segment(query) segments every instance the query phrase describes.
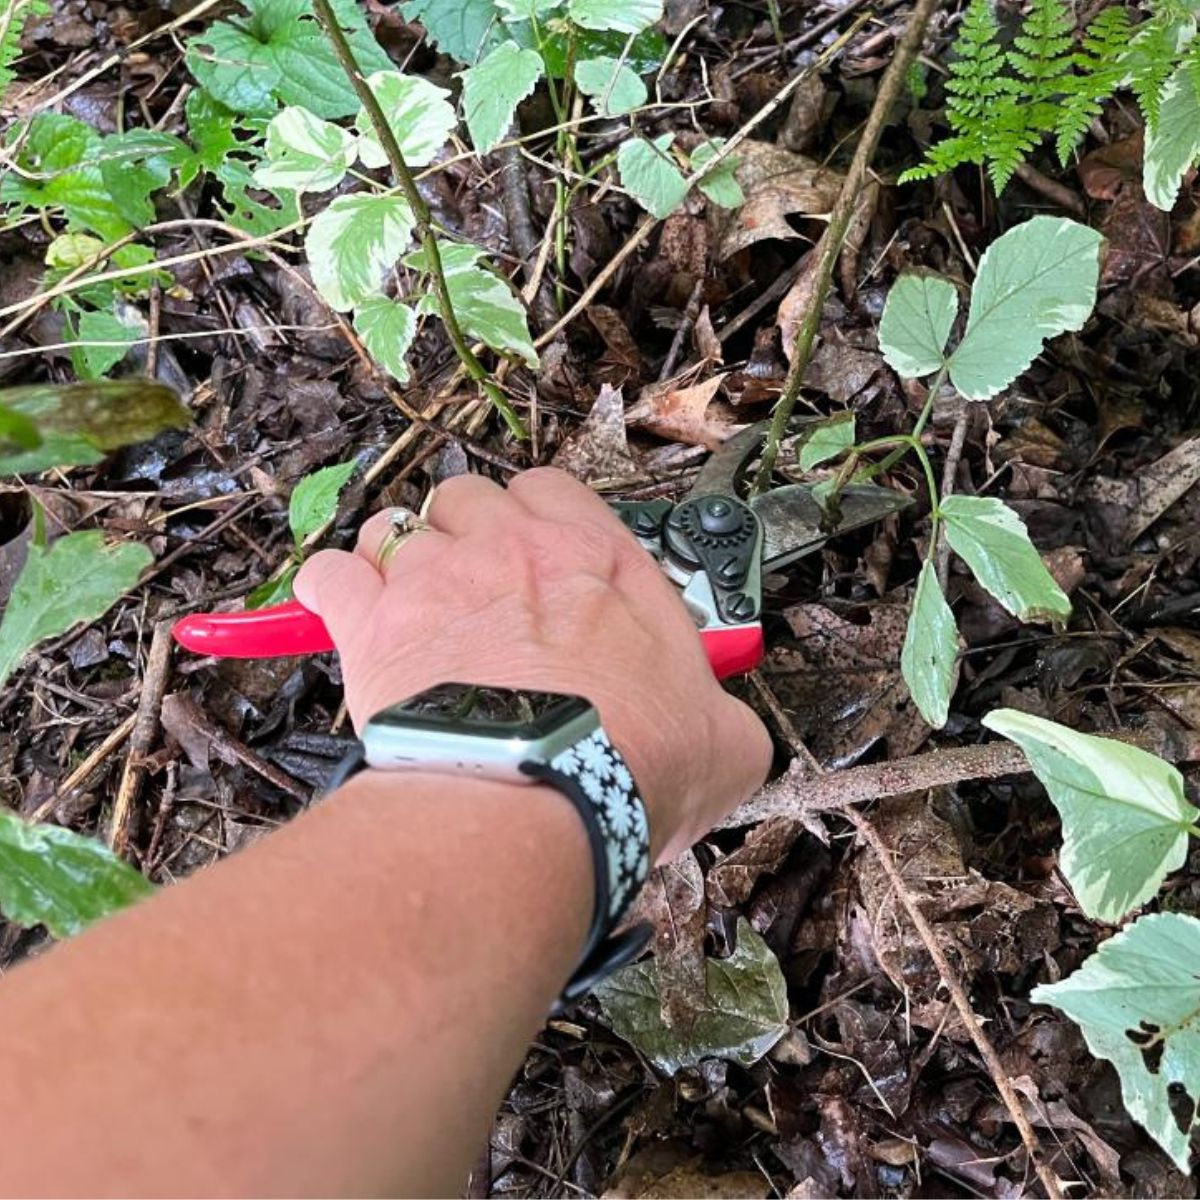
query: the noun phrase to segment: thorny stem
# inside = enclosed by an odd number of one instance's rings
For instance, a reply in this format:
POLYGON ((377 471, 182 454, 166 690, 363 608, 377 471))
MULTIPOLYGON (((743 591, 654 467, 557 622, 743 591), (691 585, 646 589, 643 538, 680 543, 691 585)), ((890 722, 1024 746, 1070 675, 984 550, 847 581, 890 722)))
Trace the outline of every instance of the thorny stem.
POLYGON ((419 190, 385 114, 368 86, 346 37, 328 0, 313 0, 314 11, 350 83, 367 112, 397 181, 413 212, 417 234, 423 249, 444 325, 453 348, 469 377, 480 386, 516 438, 527 439, 529 434, 519 416, 472 350, 457 319, 443 268, 429 208, 419 190))
POLYGON ((774 410, 760 465, 751 489, 754 494, 764 491, 768 486, 788 424, 800 395, 803 379, 812 354, 825 303, 832 281, 834 267, 841 250, 883 128, 904 86, 908 68, 922 44, 928 23, 940 0, 917 0, 903 36, 881 81, 877 95, 819 247, 812 298, 796 335, 789 372, 781 395, 774 410))

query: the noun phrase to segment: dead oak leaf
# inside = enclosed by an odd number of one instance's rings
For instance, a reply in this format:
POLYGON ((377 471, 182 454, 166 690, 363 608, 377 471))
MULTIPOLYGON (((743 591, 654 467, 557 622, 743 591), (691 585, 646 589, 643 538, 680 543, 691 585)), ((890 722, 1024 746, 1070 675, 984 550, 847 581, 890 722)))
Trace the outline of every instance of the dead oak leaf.
POLYGON ((744 426, 735 423, 728 407, 714 400, 725 376, 717 375, 700 383, 681 387, 678 380, 656 383, 643 388, 636 403, 626 413, 627 423, 648 430, 664 438, 714 450, 744 426))
POLYGON ((625 478, 639 473, 639 466, 628 448, 622 390, 603 384, 584 422, 565 439, 553 456, 552 465, 567 471, 582 482, 589 483, 599 480, 625 478))

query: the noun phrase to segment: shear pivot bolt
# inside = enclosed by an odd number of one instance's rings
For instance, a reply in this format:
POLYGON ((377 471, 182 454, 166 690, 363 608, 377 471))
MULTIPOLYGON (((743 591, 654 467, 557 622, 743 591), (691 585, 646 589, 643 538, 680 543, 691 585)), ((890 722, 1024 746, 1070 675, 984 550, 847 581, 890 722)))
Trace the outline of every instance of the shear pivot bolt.
POLYGON ((746 593, 735 593, 729 599, 726 606, 729 615, 738 620, 749 620, 756 616, 758 607, 754 599, 746 593))
POLYGON ((742 521, 741 514, 726 500, 718 498, 710 498, 700 504, 700 526, 706 532, 712 534, 726 534, 735 532, 741 527, 742 521))

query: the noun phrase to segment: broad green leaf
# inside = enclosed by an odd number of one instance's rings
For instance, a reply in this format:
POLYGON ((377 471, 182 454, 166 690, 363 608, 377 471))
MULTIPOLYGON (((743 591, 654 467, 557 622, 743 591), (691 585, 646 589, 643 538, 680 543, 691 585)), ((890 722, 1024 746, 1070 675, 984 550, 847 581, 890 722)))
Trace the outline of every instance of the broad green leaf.
POLYGON ((936 276, 908 274, 900 277, 888 293, 878 332, 879 342, 885 361, 901 376, 915 379, 931 374, 941 368, 945 360, 945 347, 958 310, 957 289, 947 280, 936 276))
POLYGON ((0 455, 6 455, 20 451, 32 450, 41 444, 41 436, 35 424, 27 416, 0 404, 0 455))
POLYGON ((1200 90, 1194 87, 1186 64, 1176 70, 1162 91, 1159 120, 1146 128, 1143 181, 1146 197, 1155 206, 1168 212, 1174 207, 1185 175, 1200 157, 1200 90))
POLYGON ((1119 1075, 1124 1106, 1170 1156, 1183 1174, 1190 1173, 1190 1135, 1196 1126, 1200 1092, 1200 919, 1179 913, 1148 914, 1105 942, 1080 968, 1059 983, 1037 986, 1030 997, 1037 1003, 1053 1005, 1078 1024, 1092 1054, 1113 1064, 1119 1075), (1183 1130, 1173 1113, 1190 1105, 1183 1130))
POLYGON ((81 233, 64 233, 56 237, 47 248, 45 262, 48 267, 69 271, 82 266, 86 263, 98 262, 101 253, 105 247, 104 241, 89 234, 81 233))
POLYGON ((635 35, 663 18, 663 0, 568 0, 568 12, 571 20, 586 29, 635 35))
POLYGON ((590 59, 605 57, 623 61, 636 75, 643 76, 657 71, 665 59, 668 51, 667 41, 659 29, 650 27, 631 39, 622 33, 577 28, 561 29, 558 22, 552 22, 539 47, 547 74, 556 80, 565 77, 569 63, 574 64, 590 59))
POLYGON ((986 399, 1002 391, 1031 364, 1047 339, 1083 327, 1095 304, 1102 236, 1094 230, 1066 218, 1037 216, 1007 232, 990 245, 980 260, 964 337, 951 357, 950 377, 958 390, 969 399, 986 399))
POLYGON ((744 918, 738 918, 736 951, 726 959, 709 958, 705 963, 706 995, 688 1028, 670 1028, 663 1022, 657 965, 653 960, 624 967, 595 988, 606 1023, 665 1073, 671 1074, 709 1058, 724 1058, 748 1067, 762 1058, 786 1030, 789 1013, 786 984, 775 955, 744 918))
POLYGON ((958 633, 953 613, 941 590, 933 562, 926 560, 920 572, 901 656, 902 675, 924 720, 935 728, 942 728, 946 722, 957 675, 958 633))
POLYGON ((31 543, 23 569, 14 584, 0 624, 0 687, 30 649, 45 639, 63 634, 78 622, 100 618, 121 595, 135 585, 140 574, 154 559, 147 547, 133 543, 106 545, 103 533, 95 530, 69 534, 57 540, 48 548, 31 543))
POLYGON ((409 380, 409 370, 405 357, 416 333, 417 317, 413 309, 383 296, 366 298, 355 310, 353 323, 355 329, 371 356, 401 384, 409 380))
POLYGON ((205 91, 228 110, 249 115, 271 113, 277 106, 273 93, 283 76, 271 47, 244 29, 224 21, 218 21, 188 43, 185 60, 189 69, 205 91))
POLYGON ((463 104, 465 120, 477 153, 485 154, 501 141, 512 123, 517 105, 533 91, 542 72, 542 63, 537 51, 519 48, 514 42, 508 41, 498 46, 476 65, 460 73, 463 83, 463 104))
POLYGON ((496 0, 404 0, 399 6, 406 20, 418 22, 423 26, 430 40, 444 53, 464 64, 474 64, 497 41, 508 34, 499 25, 496 0))
MULTIPOLYGON (((470 244, 439 242, 439 252, 452 304, 461 327, 469 335, 480 340, 497 352, 517 354, 532 368, 540 363, 529 332, 525 309, 506 282, 484 267, 477 265, 485 252, 470 244)), ((418 305, 418 313, 441 315, 436 295, 428 294, 422 297, 418 305)), ((429 271, 423 248, 405 258, 406 264, 420 271, 429 271)))
MULTIPOLYGON (((373 74, 367 82, 386 116, 408 167, 429 165, 445 144, 457 121, 455 111, 447 99, 449 92, 419 76, 409 76, 390 70, 373 74)), ((366 108, 360 108, 355 123, 360 134, 359 153, 364 164, 374 170, 388 165, 387 157, 376 135, 366 108)))
POLYGON ((135 129, 105 138, 100 149, 99 164, 103 183, 122 217, 135 227, 141 227, 155 221, 156 213, 151 197, 170 182, 172 171, 186 160, 190 153, 189 149, 179 138, 155 130, 135 129))
POLYGON ((617 116, 641 107, 648 101, 648 91, 642 79, 627 65, 617 58, 599 57, 579 61, 575 68, 575 81, 579 91, 591 98, 596 112, 603 116, 617 116))
POLYGON ((1182 777, 1174 767, 1142 749, 1113 740, 1077 732, 1054 722, 1014 710, 1001 709, 984 716, 983 725, 1019 744, 1059 812, 1063 829, 1061 868, 1085 914, 1113 924, 1154 896, 1166 875, 1184 864, 1189 832, 1200 812, 1186 801, 1182 777))
POLYGON ((502 20, 506 22, 540 20, 547 14, 559 7, 563 0, 495 0, 496 7, 499 11, 502 20))
MULTIPOLYGON (((61 209, 72 229, 90 231, 107 240, 114 240, 131 232, 133 226, 121 213, 104 183, 99 163, 103 138, 85 122, 64 114, 41 113, 33 118, 21 143, 16 162, 19 171, 0 171, 0 201, 40 210, 61 209)), ((21 126, 13 124, 10 143, 22 134, 21 126)))
POLYGON ((125 357, 130 347, 144 334, 144 330, 124 322, 111 312, 101 311, 86 311, 79 314, 76 331, 76 344, 71 351, 72 364, 80 379, 94 380, 102 377, 125 357))
POLYGON ((799 461, 800 470, 807 471, 821 463, 837 457, 855 443, 855 420, 853 412, 839 413, 815 426, 801 447, 799 461))
POLYGON ((188 135, 193 147, 192 157, 180 167, 180 187, 187 187, 201 171, 216 172, 231 155, 244 145, 235 131, 238 120, 237 115, 218 101, 209 92, 198 88, 188 96, 184 110, 188 128, 188 135))
POLYGON ((54 937, 69 937, 94 922, 155 892, 153 885, 100 842, 79 835, 59 826, 28 823, 12 812, 0 808, 0 909, 6 918, 21 926, 44 925, 54 937))
POLYGON ((306 237, 305 245, 314 284, 334 310, 346 311, 370 296, 380 292, 383 276, 410 243, 415 221, 407 201, 400 195, 360 193, 337 198, 312 221, 306 237))
POLYGON ((295 577, 299 570, 299 565, 293 564, 287 567, 279 577, 269 579, 252 590, 246 597, 245 608, 252 610, 280 604, 293 598, 293 585, 295 577))
POLYGON ((99 461, 108 450, 146 440, 168 428, 187 428, 192 416, 171 388, 144 380, 120 380, 62 385, 42 384, 0 390, 0 403, 34 423, 43 441, 35 449, 0 456, 0 474, 30 474, 56 466, 82 465, 99 461))
POLYGON ((357 155, 357 139, 347 131, 314 115, 306 108, 295 106, 283 109, 267 126, 266 147, 267 160, 253 170, 254 180, 267 189, 288 189, 299 193, 325 191, 338 186, 357 155))
POLYGON ((341 491, 355 470, 356 462, 349 462, 320 469, 303 478, 292 492, 289 503, 289 524, 297 545, 336 516, 338 501, 341 491))
POLYGON ((662 219, 674 212, 683 202, 688 191, 685 178, 668 153, 675 134, 665 133, 654 139, 653 143, 640 138, 632 138, 622 144, 618 151, 617 160, 621 183, 639 204, 657 218, 662 219))
MULTIPOLYGON (((729 155, 699 181, 698 186, 703 194, 717 206, 731 209, 739 207, 745 202, 745 196, 735 172, 740 160, 737 155, 729 155)), ((713 139, 700 144, 691 154, 691 165, 694 170, 702 170, 718 153, 725 139, 713 139)))
POLYGON ((978 582, 1008 611, 1023 621, 1067 618, 1071 611, 1071 603, 1045 566, 1030 539, 1024 523, 1014 511, 998 499, 952 494, 940 507, 948 542, 953 550, 967 563, 978 582))

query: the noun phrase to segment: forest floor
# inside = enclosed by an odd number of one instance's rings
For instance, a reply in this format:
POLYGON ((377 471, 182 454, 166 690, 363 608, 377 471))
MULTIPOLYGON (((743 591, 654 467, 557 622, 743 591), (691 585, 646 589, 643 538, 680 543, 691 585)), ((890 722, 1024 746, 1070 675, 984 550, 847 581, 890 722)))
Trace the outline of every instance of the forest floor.
MULTIPOLYGON (((729 954, 743 919, 763 939, 786 981, 786 1032, 751 1066, 712 1056, 668 1074, 614 1033, 594 997, 550 1024, 531 1049, 470 1180, 472 1196, 1011 1196, 1040 1193, 1027 1150, 971 1029, 944 986, 908 908, 918 908, 1014 1089, 1047 1165, 1080 1196, 1192 1196, 1196 1190, 1124 1110, 1114 1069, 1092 1058, 1072 1021, 1028 999, 1034 985, 1065 977, 1113 931, 1084 917, 1058 872, 1059 818, 1036 779, 953 751, 990 741, 978 719, 995 706, 1017 707, 1087 731, 1133 730, 1186 770, 1200 724, 1200 435, 1200 207, 1185 195, 1171 215, 1148 205, 1140 187, 1141 123, 1133 108, 1110 104, 1066 170, 1044 149, 998 199, 978 170, 904 187, 895 182, 929 142, 932 118, 907 88, 890 115, 824 313, 801 404, 806 415, 853 411, 860 439, 909 431, 926 390, 885 365, 876 334, 887 291, 902 270, 927 269, 966 282, 997 235, 1039 212, 1074 217, 1106 237, 1098 306, 1083 330, 1054 340, 1012 388, 987 403, 937 402, 924 442, 940 475, 955 436, 954 491, 998 496, 1016 508, 1075 609, 1068 627, 1019 624, 958 565, 947 587, 966 646, 948 725, 932 732, 900 680, 900 649, 930 508, 919 471, 899 466, 884 481, 915 499, 905 512, 831 543, 768 579, 767 661, 734 687, 763 714, 780 748, 775 774, 750 826, 719 831, 653 880, 642 902, 670 981, 662 1003, 685 1032, 701 1011, 735 1039, 771 1026, 770 1006, 725 1012, 706 991, 705 958, 729 954), (874 801, 847 810, 805 788, 816 771, 874 770, 874 801)), ((190 611, 236 603, 288 558, 287 493, 309 471, 353 458, 361 465, 325 544, 345 545, 367 514, 394 503, 417 507, 437 481, 468 470, 503 480, 537 463, 566 466, 613 500, 681 495, 711 446, 768 413, 780 390, 813 253, 911 6, 818 0, 782 5, 779 44, 764 5, 677 0, 666 20, 686 49, 660 82, 670 102, 702 101, 705 132, 730 137, 823 49, 828 60, 739 147, 745 206, 725 213, 697 194, 610 269, 645 217, 618 188, 585 189, 571 210, 565 275, 552 265, 530 319, 535 337, 598 276, 596 300, 543 346, 541 371, 511 370, 505 384, 535 436, 520 443, 461 380, 440 329, 420 335, 401 408, 283 252, 210 252, 221 234, 171 219, 214 215, 206 191, 162 203, 149 245, 179 262, 142 303, 153 337, 120 371, 152 370, 183 393, 196 423, 88 467, 0 485, 0 606, 30 539, 31 497, 60 530, 93 527, 147 543, 157 560, 144 585, 100 620, 38 648, 0 694, 0 800, 23 814, 104 836, 119 792, 133 801, 121 843, 150 879, 168 885, 263 836, 310 804, 349 737, 334 657, 227 662, 149 650, 155 626, 190 611), (166 697, 148 729, 134 719, 147 686, 166 697)), ((109 133, 136 110, 161 119, 189 83, 174 29, 93 75, 110 55, 186 12, 184 8, 58 0, 28 33, 9 118, 82 78, 59 107, 109 133)), ((490 249, 522 284, 520 224, 542 237, 554 198, 546 168, 463 155, 422 185, 440 225, 490 249)), ((25 305, 0 357, 0 384, 70 379, 60 315, 34 303, 52 230, 36 221, 0 231, 0 308, 25 305)), ((406 69, 450 86, 452 68, 396 10, 368 4, 379 41, 406 69)), ((940 77, 960 8, 955 0, 932 18, 914 80, 940 77)), ((1173 911, 1200 912, 1199 854, 1157 901, 1173 911)), ((38 950, 46 935, 0 922, 0 967, 38 950)), ((691 129, 687 107, 650 117, 650 131, 691 129)), ((548 122, 535 97, 521 112, 529 132, 548 122)))

